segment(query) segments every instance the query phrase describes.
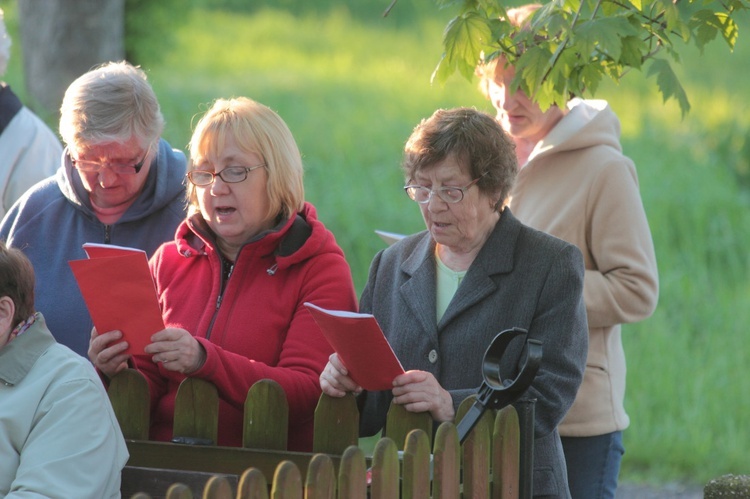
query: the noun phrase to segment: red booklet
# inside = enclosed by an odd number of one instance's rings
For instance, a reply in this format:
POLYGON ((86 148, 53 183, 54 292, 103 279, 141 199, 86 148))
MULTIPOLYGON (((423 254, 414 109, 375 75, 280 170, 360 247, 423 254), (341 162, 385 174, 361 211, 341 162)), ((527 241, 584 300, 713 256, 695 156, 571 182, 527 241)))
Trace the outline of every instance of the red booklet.
POLYGON ((124 340, 128 341, 129 347, 126 352, 132 354, 145 354, 144 347, 150 343, 150 337, 165 327, 162 318, 155 287, 150 271, 146 254, 143 250, 119 246, 85 243, 83 247, 89 258, 69 262, 97 331, 102 333, 114 330, 122 331, 124 340))
POLYGON ((324 309, 311 303, 303 303, 309 310, 324 335, 349 371, 350 377, 367 391, 391 390, 394 377, 404 373, 404 369, 394 353, 378 323, 373 315, 324 309))

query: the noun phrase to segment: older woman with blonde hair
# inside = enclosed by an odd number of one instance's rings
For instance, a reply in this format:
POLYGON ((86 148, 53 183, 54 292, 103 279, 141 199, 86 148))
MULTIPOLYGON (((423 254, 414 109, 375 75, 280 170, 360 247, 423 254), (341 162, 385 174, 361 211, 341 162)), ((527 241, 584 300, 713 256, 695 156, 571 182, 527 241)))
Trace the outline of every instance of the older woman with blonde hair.
MULTIPOLYGON (((313 413, 320 394, 318 378, 332 350, 302 303, 309 301, 330 309, 357 310, 350 269, 334 237, 317 218, 315 207, 304 201, 303 170, 300 153, 289 129, 276 112, 248 98, 219 99, 197 124, 190 143, 191 162, 188 173, 188 218, 178 227, 174 241, 163 245, 150 261, 166 328, 152 337, 153 343, 145 348, 150 357, 136 356, 130 360, 147 376, 151 389, 153 414, 151 437, 158 440, 171 440, 174 399, 179 383, 187 376, 203 378, 218 386, 220 401, 218 445, 241 445, 243 408, 247 392, 256 381, 266 378, 275 380, 284 388, 290 408, 289 449, 310 450, 312 443, 313 413)), ((125 343, 112 343, 122 338, 119 331, 98 335, 94 331, 88 356, 101 371, 111 376, 126 366, 125 343)))

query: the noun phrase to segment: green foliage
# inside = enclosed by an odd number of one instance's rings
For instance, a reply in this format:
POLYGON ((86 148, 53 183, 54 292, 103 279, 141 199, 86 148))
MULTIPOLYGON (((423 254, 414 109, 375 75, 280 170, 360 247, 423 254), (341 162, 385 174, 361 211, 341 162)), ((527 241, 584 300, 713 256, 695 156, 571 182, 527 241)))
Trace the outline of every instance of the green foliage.
POLYGON ((750 6, 747 0, 733 0, 729 2, 709 2, 701 0, 674 1, 660 0, 624 2, 605 0, 554 0, 542 6, 529 20, 529 29, 511 26, 500 0, 473 0, 453 1, 437 0, 438 5, 459 7, 457 15, 448 22, 443 39, 444 54, 432 76, 436 81, 445 82, 456 70, 469 80, 476 64, 503 56, 516 67, 516 76, 513 84, 535 98, 544 110, 553 103, 563 107, 571 95, 594 95, 603 79, 608 78, 616 82, 631 69, 639 70, 650 60, 648 74, 654 76, 656 84, 665 101, 671 98, 676 100, 684 116, 691 109, 687 94, 668 61, 680 62, 679 53, 675 48, 675 42, 692 43, 702 52, 706 45, 720 35, 730 50, 734 49, 739 32, 735 17, 750 6))
POLYGON ((174 36, 177 28, 187 20, 188 11, 185 0, 160 0, 156 2, 149 0, 125 0, 125 41, 126 59, 134 64, 139 64, 142 59, 148 56, 157 56, 174 47, 174 36), (162 50, 155 52, 150 51, 155 46, 160 46, 162 50))

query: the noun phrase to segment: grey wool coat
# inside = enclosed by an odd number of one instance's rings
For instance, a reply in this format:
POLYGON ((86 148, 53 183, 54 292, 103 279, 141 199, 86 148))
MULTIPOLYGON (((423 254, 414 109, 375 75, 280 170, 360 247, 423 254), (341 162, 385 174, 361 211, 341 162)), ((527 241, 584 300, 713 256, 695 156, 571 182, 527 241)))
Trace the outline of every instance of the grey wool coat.
MULTIPOLYGON (((582 255, 576 246, 524 225, 506 207, 495 228, 471 265, 440 322, 436 322, 436 277, 435 242, 427 231, 407 237, 377 254, 371 264, 368 281, 360 299, 360 311, 375 315, 405 370, 427 370, 450 392, 456 409, 462 400, 476 392, 483 382, 481 365, 486 348, 501 330, 516 327, 527 329, 529 337, 543 342, 542 363, 534 382, 524 397, 536 398, 533 488, 535 497, 569 497, 565 463, 557 427, 573 402, 584 372, 588 344, 587 318, 582 294, 584 271, 582 255)), ((390 391, 365 392, 360 395, 362 435, 371 435, 383 428, 392 396, 390 391)), ((523 346, 523 341, 514 340, 502 359, 508 363, 500 368, 503 379, 516 377, 523 346)))

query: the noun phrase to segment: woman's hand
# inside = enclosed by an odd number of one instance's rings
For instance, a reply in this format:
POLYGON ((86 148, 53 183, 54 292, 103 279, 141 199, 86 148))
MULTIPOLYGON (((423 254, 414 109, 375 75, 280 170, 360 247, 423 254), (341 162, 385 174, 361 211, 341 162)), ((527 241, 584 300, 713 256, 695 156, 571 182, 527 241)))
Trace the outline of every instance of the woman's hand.
POLYGON ((203 346, 186 330, 179 328, 167 328, 151 336, 151 343, 145 347, 144 351, 151 356, 154 363, 161 363, 165 369, 185 374, 189 374, 196 371, 202 367, 206 359, 206 352, 203 346))
POLYGON ((443 388, 432 374, 428 372, 412 370, 398 376, 394 380, 394 387, 392 391, 395 403, 402 405, 410 412, 422 412, 429 411, 434 420, 439 422, 452 421, 455 416, 455 412, 451 395, 443 388))
POLYGON ((125 340, 117 343, 122 337, 122 333, 116 330, 107 332, 99 335, 95 328, 92 328, 88 352, 88 356, 93 365, 108 377, 110 378, 127 367, 127 362, 131 355, 123 352, 128 348, 128 344, 125 340))
POLYGON ((348 376, 348 371, 335 352, 329 356, 329 361, 320 376, 320 385, 323 392, 330 396, 338 397, 342 397, 348 392, 352 392, 356 394, 362 392, 362 388, 348 376))

